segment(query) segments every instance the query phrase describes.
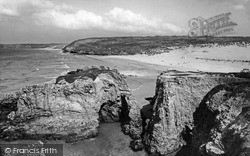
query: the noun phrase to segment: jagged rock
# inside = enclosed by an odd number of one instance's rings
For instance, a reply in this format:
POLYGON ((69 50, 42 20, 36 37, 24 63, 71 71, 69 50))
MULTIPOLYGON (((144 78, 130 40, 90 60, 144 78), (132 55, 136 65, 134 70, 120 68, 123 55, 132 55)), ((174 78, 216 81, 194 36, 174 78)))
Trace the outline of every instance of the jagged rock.
POLYGON ((132 140, 130 143, 130 148, 135 151, 139 151, 143 149, 144 147, 143 142, 142 144, 142 140, 138 140, 140 139, 136 140, 132 140))
POLYGON ((108 68, 100 67, 89 67, 84 69, 80 69, 76 71, 72 71, 65 75, 57 78, 56 82, 50 82, 43 84, 28 86, 12 94, 1 95, 0 100, 0 137, 7 140, 20 139, 38 139, 42 138, 51 139, 64 139, 68 142, 78 141, 77 140, 96 136, 98 132, 99 121, 108 122, 112 122, 121 121, 124 128, 134 139, 140 136, 141 131, 140 111, 136 104, 135 100, 121 74, 119 74, 117 70, 112 70, 108 68))
POLYGON ((194 114, 194 122, 195 126, 193 132, 193 139, 192 143, 193 149, 193 155, 216 156, 243 156, 250 155, 250 82, 233 83, 222 85, 217 86, 210 91, 203 99, 201 103, 197 109, 194 114))
MULTIPOLYGON (((162 73, 157 79, 156 89, 155 93, 155 97, 152 103, 153 107, 152 116, 148 122, 146 126, 144 125, 142 136, 144 144, 146 149, 149 153, 166 155, 171 153, 172 154, 180 149, 185 145, 190 143, 192 136, 191 131, 194 125, 193 122, 193 114, 205 95, 213 88, 218 85, 223 84, 234 82, 238 82, 249 81, 244 75, 245 74, 236 73, 223 74, 221 73, 183 72, 173 71, 167 71, 169 72, 162 73)), ((142 123, 145 123, 144 118, 142 123)))
POLYGON ((100 121, 103 122, 118 122, 119 120, 120 115, 119 114, 121 113, 121 109, 118 103, 110 102, 103 104, 101 108, 100 109, 99 113, 100 121))

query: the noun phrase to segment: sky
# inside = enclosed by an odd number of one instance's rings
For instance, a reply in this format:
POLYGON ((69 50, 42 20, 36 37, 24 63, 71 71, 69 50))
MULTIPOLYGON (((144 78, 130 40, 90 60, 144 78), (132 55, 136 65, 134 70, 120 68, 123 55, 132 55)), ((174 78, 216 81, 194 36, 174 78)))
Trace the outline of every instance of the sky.
POLYGON ((206 19, 224 13, 231 12, 230 20, 238 24, 235 28, 235 31, 230 35, 239 36, 250 36, 250 0, 0 0, 0 43, 4 44, 13 43, 68 43, 74 40, 91 37, 135 36, 147 36, 186 35, 190 29, 187 22, 192 18, 202 17, 206 19))

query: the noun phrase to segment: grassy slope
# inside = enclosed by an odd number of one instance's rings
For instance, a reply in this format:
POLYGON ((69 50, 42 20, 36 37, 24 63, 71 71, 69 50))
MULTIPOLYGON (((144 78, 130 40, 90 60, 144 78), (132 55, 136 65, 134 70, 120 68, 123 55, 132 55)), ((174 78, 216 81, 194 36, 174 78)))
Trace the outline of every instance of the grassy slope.
POLYGON ((217 43, 219 45, 227 45, 236 43, 243 45, 245 43, 250 44, 250 37, 200 37, 192 38, 185 36, 149 36, 147 37, 114 37, 92 38, 82 39, 74 41, 68 45, 63 48, 63 51, 73 53, 79 54, 96 55, 126 55, 131 54, 129 55, 138 54, 153 54, 165 52, 172 49, 170 47, 180 48, 191 45, 196 46, 201 46, 205 44, 213 44, 217 43))

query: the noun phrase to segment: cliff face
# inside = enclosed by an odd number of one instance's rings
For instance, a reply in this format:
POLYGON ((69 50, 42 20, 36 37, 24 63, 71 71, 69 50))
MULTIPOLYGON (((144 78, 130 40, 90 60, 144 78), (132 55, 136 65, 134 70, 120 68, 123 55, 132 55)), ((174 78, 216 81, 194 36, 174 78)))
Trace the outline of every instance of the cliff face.
POLYGON ((229 156, 250 155, 250 82, 246 82, 244 83, 233 83, 221 85, 217 86, 210 91, 206 95, 197 109, 194 114, 194 122, 195 126, 193 132, 193 138, 192 142, 193 150, 193 155, 198 155, 217 156, 224 155, 229 156))
POLYGON ((234 82, 240 82, 248 81, 250 80, 244 77, 248 75, 236 74, 196 73, 185 72, 170 71, 160 75, 157 80, 155 96, 151 103, 152 107, 152 117, 147 118, 142 115, 143 119, 142 123, 144 123, 143 127, 143 131, 142 138, 148 152, 153 153, 165 154, 169 154, 175 152, 186 144, 190 145, 192 138, 191 132, 194 126, 193 114, 199 106, 204 97, 210 90, 218 85, 222 84, 226 84, 234 82))
POLYGON ((96 136, 98 133, 98 127, 100 122, 114 122, 121 121, 126 132, 132 136, 138 136, 140 133, 140 121, 139 110, 133 97, 127 85, 122 76, 117 71, 102 67, 92 67, 90 68, 82 69, 68 73, 67 75, 58 77, 55 83, 51 82, 43 84, 28 86, 14 93, 0 96, 0 131, 1 137, 6 140, 23 139, 38 139, 42 138, 49 139, 64 139, 70 142, 82 139, 96 136))

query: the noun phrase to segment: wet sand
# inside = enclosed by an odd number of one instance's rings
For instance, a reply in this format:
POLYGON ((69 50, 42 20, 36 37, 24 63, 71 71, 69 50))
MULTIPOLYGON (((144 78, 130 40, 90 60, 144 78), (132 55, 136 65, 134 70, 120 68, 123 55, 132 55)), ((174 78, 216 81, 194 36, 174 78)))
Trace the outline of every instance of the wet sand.
MULTIPOLYGON (((147 155, 144 151, 134 152, 129 148, 130 138, 129 136, 124 135, 121 131, 120 123, 104 123, 100 125, 98 137, 94 138, 85 140, 74 144, 66 143, 65 142, 61 140, 57 141, 47 141, 46 144, 63 144, 63 155, 66 156, 147 156, 147 155)), ((29 145, 34 144, 38 142, 37 140, 19 140, 15 141, 9 142, 4 141, 0 141, 0 144, 25 144, 29 145)))

